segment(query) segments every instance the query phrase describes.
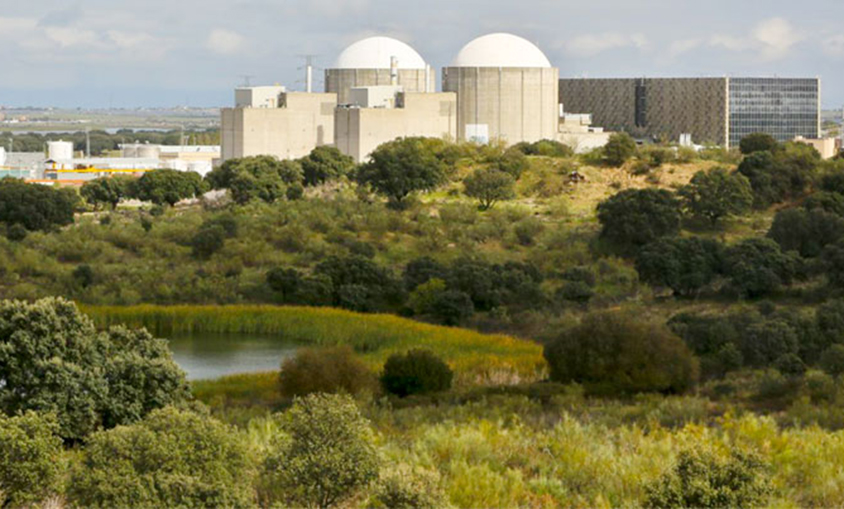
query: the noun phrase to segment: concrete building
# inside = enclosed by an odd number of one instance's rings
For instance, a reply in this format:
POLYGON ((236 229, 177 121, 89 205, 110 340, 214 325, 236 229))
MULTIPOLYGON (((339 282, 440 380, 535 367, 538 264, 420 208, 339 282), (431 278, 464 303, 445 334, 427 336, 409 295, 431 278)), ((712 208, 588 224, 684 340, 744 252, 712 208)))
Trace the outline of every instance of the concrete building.
POLYGON ((333 66, 325 71, 325 92, 337 94, 338 105, 351 104, 351 89, 361 87, 386 86, 401 86, 406 93, 435 92, 435 73, 419 54, 410 46, 400 41, 387 37, 371 37, 357 42, 346 48, 339 56, 333 66))
POLYGON ((240 108, 278 108, 282 100, 282 95, 287 91, 284 86, 276 85, 272 86, 242 87, 235 89, 235 107, 240 108))
POLYGON ((559 101, 566 110, 593 114, 594 122, 610 130, 623 130, 636 135, 658 137, 676 141, 682 134, 691 134, 694 142, 736 146, 744 136, 756 132, 767 132, 780 141, 791 141, 797 136, 818 139, 820 131, 820 79, 756 78, 631 78, 627 79, 561 79, 559 86, 559 101))
POLYGON ((559 129, 557 140, 570 147, 577 153, 585 153, 597 148, 605 146, 609 140, 612 133, 604 131, 603 127, 594 127, 592 124, 592 115, 588 114, 579 114, 563 113, 560 118, 559 129))
POLYGON ((484 36, 470 42, 459 52, 449 67, 443 70, 443 91, 457 93, 457 127, 459 140, 480 142, 499 141, 512 144, 524 141, 533 142, 543 139, 555 139, 558 131, 558 69, 552 67, 548 59, 538 47, 526 40, 513 35, 498 33, 484 36))
POLYGON ((438 138, 455 139, 457 128, 457 96, 453 93, 424 93, 404 92, 398 87, 366 87, 351 89, 351 95, 357 102, 351 106, 339 106, 335 113, 335 144, 340 151, 354 158, 356 162, 363 162, 380 145, 398 138, 419 136, 438 138))
MULTIPOLYGON (((222 160, 261 155, 269 155, 284 159, 294 159, 308 155, 315 147, 334 144, 334 110, 337 105, 336 93, 279 92, 277 107, 261 106, 245 106, 223 109, 221 113, 222 160)), ((272 94, 252 93, 249 104, 269 105, 272 100, 272 94)), ((245 101, 246 95, 243 89, 239 89, 245 101)))
POLYGON ((841 138, 831 138, 809 139, 799 136, 794 139, 795 142, 803 143, 811 146, 816 149, 823 159, 831 159, 840 153, 842 146, 841 138))

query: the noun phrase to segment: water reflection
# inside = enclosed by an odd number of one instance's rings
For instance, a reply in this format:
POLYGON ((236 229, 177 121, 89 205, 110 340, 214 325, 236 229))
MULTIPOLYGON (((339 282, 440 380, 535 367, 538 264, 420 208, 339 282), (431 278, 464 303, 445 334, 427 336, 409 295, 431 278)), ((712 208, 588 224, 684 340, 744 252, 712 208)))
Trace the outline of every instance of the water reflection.
POLYGON ((172 335, 169 340, 174 359, 186 373, 189 380, 213 379, 228 375, 243 373, 260 372, 278 370, 282 360, 295 354, 298 346, 269 335, 230 333, 201 333, 189 335, 172 335))

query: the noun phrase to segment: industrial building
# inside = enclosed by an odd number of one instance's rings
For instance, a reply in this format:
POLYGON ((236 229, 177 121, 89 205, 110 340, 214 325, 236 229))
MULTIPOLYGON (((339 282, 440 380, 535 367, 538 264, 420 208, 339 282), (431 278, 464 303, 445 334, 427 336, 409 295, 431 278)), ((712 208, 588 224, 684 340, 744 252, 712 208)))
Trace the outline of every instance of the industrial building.
POLYGON ((820 138, 820 96, 821 88, 819 79, 764 78, 631 78, 627 79, 561 79, 559 83, 559 101, 566 111, 592 114, 595 123, 612 130, 622 130, 638 135, 676 140, 683 134, 690 134, 695 142, 717 144, 729 147, 736 146, 744 136, 757 132, 767 132, 780 141, 790 141, 799 136, 810 139, 820 138))
POLYGON ((235 107, 221 109, 222 160, 261 155, 269 155, 284 159, 294 159, 308 155, 315 147, 334 144, 334 110, 337 105, 337 94, 331 93, 288 92, 283 86, 269 87, 246 87, 235 90, 235 107))
POLYGON ((352 88, 380 86, 400 86, 407 93, 435 92, 435 74, 419 53, 407 44, 392 38, 379 36, 367 38, 354 43, 341 52, 333 66, 325 71, 325 93, 336 93, 338 105, 346 105, 352 103, 351 94, 352 88))
POLYGON ((485 143, 496 140, 509 144, 538 141, 542 139, 556 139, 559 125, 558 97, 559 73, 540 49, 531 42, 511 34, 497 33, 477 38, 462 48, 449 66, 443 69, 442 84, 443 91, 457 93, 457 118, 458 140, 485 143))
POLYGON ((401 87, 393 86, 352 88, 350 96, 353 105, 338 108, 335 113, 335 145, 341 152, 352 157, 357 162, 362 162, 380 145, 400 137, 420 136, 444 139, 455 139, 457 128, 457 96, 453 93, 415 93, 402 91, 401 87))

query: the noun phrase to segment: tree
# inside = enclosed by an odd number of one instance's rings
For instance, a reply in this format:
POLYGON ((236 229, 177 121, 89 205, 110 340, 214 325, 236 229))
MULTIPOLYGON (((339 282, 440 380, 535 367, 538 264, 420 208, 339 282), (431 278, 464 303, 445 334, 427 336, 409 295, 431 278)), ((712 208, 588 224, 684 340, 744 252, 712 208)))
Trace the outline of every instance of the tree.
POLYGON ((316 393, 343 393, 355 396, 365 392, 375 392, 376 385, 373 373, 360 359, 356 358, 352 349, 348 345, 328 348, 299 350, 296 355, 283 361, 279 378, 281 394, 289 398, 316 393))
POLYGON ((276 172, 269 172, 256 176, 245 171, 240 171, 230 181, 229 188, 233 201, 238 204, 243 205, 255 199, 259 199, 267 203, 272 203, 286 195, 286 187, 276 172))
POLYGON ((481 210, 488 210, 493 207, 496 202, 501 201, 509 200, 515 197, 515 192, 514 188, 515 182, 514 178, 509 174, 496 169, 478 169, 471 175, 464 179, 464 191, 466 195, 479 201, 481 210))
POLYGON ((753 133, 744 137, 740 142, 740 150, 742 154, 749 155, 758 152, 766 152, 773 153, 777 151, 779 147, 779 144, 775 138, 769 134, 765 133, 753 133))
POLYGON ((824 371, 830 375, 835 376, 839 376, 844 373, 844 345, 840 344, 836 344, 831 346, 823 352, 820 361, 820 363, 824 371))
POLYGON ((80 313, 75 304, 64 299, 48 298, 32 303, 17 301, 0 301, 0 410, 9 415, 28 410, 54 413, 57 417, 60 435, 65 439, 78 440, 99 428, 131 423, 152 409, 180 401, 188 396, 188 388, 182 371, 173 363, 165 341, 154 338, 145 331, 132 331, 122 328, 113 328, 106 332, 98 333, 90 319, 80 313))
POLYGON ((251 481, 254 476, 254 465, 248 443, 238 431, 212 418, 205 413, 168 407, 153 412, 143 420, 135 424, 97 433, 91 436, 83 452, 79 466, 73 471, 69 485, 69 498, 76 506, 91 507, 252 507, 253 490, 251 481))
POLYGON ((822 254, 823 267, 830 285, 836 288, 844 288, 844 241, 839 240, 838 242, 827 245, 822 254))
POLYGON ((789 253, 783 253, 777 243, 770 239, 764 238, 750 238, 728 248, 725 253, 725 273, 731 280, 733 285, 742 296, 753 298, 764 296, 778 290, 781 286, 790 284, 799 272, 799 258, 789 253))
POLYGON ((723 218, 732 215, 741 215, 748 211, 753 203, 753 195, 751 186, 747 178, 740 174, 730 173, 721 167, 704 172, 700 171, 695 174, 688 185, 682 187, 678 193, 682 200, 685 208, 692 216, 705 219, 713 225, 723 218))
POLYGON ((604 147, 604 159, 610 166, 620 167, 636 154, 637 146, 635 140, 628 134, 623 132, 619 132, 611 135, 607 143, 604 147))
POLYGON ((621 192, 600 203, 597 208, 599 221, 602 226, 601 236, 622 249, 632 251, 661 237, 674 235, 679 232, 681 215, 679 202, 672 193, 665 190, 650 189, 638 190, 629 189, 621 192))
POLYGON ((314 394, 297 400, 289 411, 280 417, 281 428, 286 433, 276 436, 264 465, 264 477, 283 494, 284 501, 292 505, 325 508, 336 506, 378 477, 379 462, 373 434, 368 421, 360 413, 353 400, 348 396, 314 394))
POLYGON ((818 209, 809 211, 805 209, 798 209, 794 208, 781 211, 777 213, 767 236, 777 242, 783 251, 795 251, 805 258, 814 258, 820 256, 827 245, 835 243, 844 236, 844 217, 818 209))
POLYGON ((596 312, 585 316, 580 324, 564 331, 545 346, 544 355, 549 364, 551 380, 562 384, 575 383, 583 384, 589 392, 597 394, 618 395, 646 392, 681 393, 691 388, 697 380, 698 368, 697 361, 682 340, 669 331, 664 325, 640 320, 619 312, 596 312))
POLYGON ((69 195, 59 190, 46 186, 27 184, 23 180, 7 177, 0 180, 0 221, 10 226, 20 224, 30 231, 46 230, 74 223, 74 204, 69 195))
POLYGON ((133 177, 119 176, 101 177, 87 182, 81 187, 80 192, 81 196, 90 204, 97 208, 103 204, 110 205, 112 210, 116 209, 120 201, 128 196, 132 185, 135 179, 133 177))
POLYGON ((414 192, 432 190, 442 183, 446 176, 446 166, 425 143, 425 138, 418 137, 402 138, 380 145, 370 156, 370 160, 358 169, 357 180, 360 184, 371 186, 375 191, 388 197, 392 204, 400 205, 407 196, 414 192))
POLYGON ((671 288, 676 294, 683 295, 693 294, 712 282, 723 271, 723 247, 716 241, 694 237, 690 238, 673 237, 661 239, 645 246, 639 252, 636 259, 636 269, 641 280, 654 286, 671 288))
POLYGON ((0 414, 0 503, 5 507, 23 507, 36 506, 58 492, 62 471, 62 441, 57 434, 58 426, 52 416, 45 416, 29 411, 21 415, 10 417, 0 414))
POLYGON ((139 200, 152 202, 157 205, 167 204, 173 206, 181 200, 195 197, 202 194, 206 188, 201 176, 195 172, 185 172, 167 169, 162 169, 147 172, 135 182, 133 194, 139 200))
POLYGON ((303 172, 305 185, 309 186, 313 186, 349 175, 355 167, 354 159, 341 153, 337 148, 328 146, 321 146, 316 148, 307 156, 301 159, 300 161, 303 172))
POLYGON ((280 294, 284 302, 292 302, 296 295, 302 281, 302 275, 297 269, 274 268, 267 273, 266 278, 268 284, 272 290, 280 294))
POLYGON ((453 373, 446 363, 429 351, 417 349, 409 351, 405 354, 395 354, 389 357, 385 364, 381 378, 382 387, 386 392, 402 397, 417 394, 423 394, 448 390, 451 386, 453 378, 453 373))
POLYGON ((205 260, 209 258, 223 247, 227 237, 226 233, 222 227, 215 225, 202 225, 191 240, 192 253, 194 257, 205 260))
POLYGON ((272 156, 254 156, 243 158, 226 160, 221 166, 214 169, 206 176, 206 180, 212 189, 229 189, 235 202, 239 204, 244 204, 254 199, 260 199, 266 202, 271 203, 285 196, 297 198, 301 195, 301 191, 303 178, 301 166, 298 162, 290 161, 281 161, 272 156))
POLYGON ((432 279, 437 279, 446 280, 448 273, 448 268, 444 265, 427 256, 423 256, 409 262, 406 266, 403 275, 404 284, 407 291, 411 291, 420 285, 425 283, 432 279))
POLYGON ((379 266, 367 258, 360 256, 338 257, 332 255, 316 266, 314 274, 326 276, 331 280, 333 291, 333 297, 335 305, 357 311, 369 311, 382 308, 388 304, 399 300, 400 285, 387 270, 379 266))
POLYGON ((713 451, 697 448, 682 451, 674 467, 646 489, 647 497, 645 504, 647 508, 660 509, 692 507, 699 508, 751 507, 763 507, 773 490, 770 478, 769 468, 757 455, 734 449, 726 455, 713 451))
POLYGON ((498 156, 492 159, 490 169, 496 169, 509 175, 515 180, 519 179, 524 171, 530 167, 530 162, 522 152, 511 147, 512 148, 506 150, 498 156))

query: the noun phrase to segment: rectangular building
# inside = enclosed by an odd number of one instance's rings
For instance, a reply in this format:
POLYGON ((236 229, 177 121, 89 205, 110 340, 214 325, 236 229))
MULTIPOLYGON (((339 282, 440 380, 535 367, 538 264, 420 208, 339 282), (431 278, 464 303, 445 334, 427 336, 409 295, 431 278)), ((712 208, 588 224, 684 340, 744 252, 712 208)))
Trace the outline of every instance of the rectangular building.
MULTIPOLYGON (((271 103, 274 91, 269 94, 254 94, 253 99, 257 98, 261 106, 225 108, 221 112, 221 151, 223 160, 262 155, 274 156, 280 159, 295 159, 308 155, 315 147, 334 144, 334 110, 337 104, 337 94, 296 92, 279 92, 277 107, 262 106, 271 103)), ((246 101, 246 93, 241 90, 242 97, 246 101)))
MULTIPOLYGON (((372 152, 381 144, 403 137, 428 137, 455 140, 457 133, 457 98, 455 93, 416 93, 398 92, 395 96, 395 107, 369 107, 365 104, 352 107, 340 107, 336 109, 334 130, 337 148, 343 153, 352 157, 357 162, 365 161, 372 152)), ((383 95, 374 93, 367 96, 375 99, 377 104, 383 104, 383 95)), ((363 96, 362 91, 358 96, 363 96)))
POLYGON ((820 134, 820 80, 816 78, 627 78, 623 79, 560 79, 559 99, 566 112, 591 113, 595 123, 611 130, 622 130, 637 136, 652 136, 676 141, 681 134, 691 134, 694 142, 736 146, 745 135, 757 132, 767 132, 780 141, 790 141, 797 137, 818 138, 820 134))

